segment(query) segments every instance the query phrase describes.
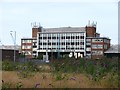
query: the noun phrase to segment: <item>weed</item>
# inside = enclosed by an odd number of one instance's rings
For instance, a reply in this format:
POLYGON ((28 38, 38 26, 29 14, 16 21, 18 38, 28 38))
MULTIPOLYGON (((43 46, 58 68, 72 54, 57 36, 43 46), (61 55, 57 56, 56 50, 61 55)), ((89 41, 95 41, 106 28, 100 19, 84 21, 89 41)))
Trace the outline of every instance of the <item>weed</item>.
POLYGON ((8 82, 4 83, 6 82, 2 83, 2 90, 8 90, 6 89, 11 88, 12 84, 13 83, 8 82))
POLYGON ((15 87, 18 89, 22 87, 23 86, 21 82, 17 82, 19 83, 16 83, 15 87))

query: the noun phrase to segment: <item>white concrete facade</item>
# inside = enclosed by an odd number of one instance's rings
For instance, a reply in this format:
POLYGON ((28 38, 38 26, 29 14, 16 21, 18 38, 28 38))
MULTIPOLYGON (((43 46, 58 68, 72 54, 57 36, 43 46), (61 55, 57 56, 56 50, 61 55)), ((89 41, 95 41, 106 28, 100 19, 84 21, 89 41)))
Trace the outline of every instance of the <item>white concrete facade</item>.
POLYGON ((43 31, 42 32, 38 32, 37 37, 37 53, 40 52, 47 52, 45 51, 50 52, 74 52, 81 53, 81 52, 85 54, 82 56, 86 56, 86 35, 85 28, 76 28, 66 27, 68 28, 64 28, 60 29, 58 27, 55 31, 55 29, 43 29, 43 31), (58 29, 60 30, 57 30, 58 29))

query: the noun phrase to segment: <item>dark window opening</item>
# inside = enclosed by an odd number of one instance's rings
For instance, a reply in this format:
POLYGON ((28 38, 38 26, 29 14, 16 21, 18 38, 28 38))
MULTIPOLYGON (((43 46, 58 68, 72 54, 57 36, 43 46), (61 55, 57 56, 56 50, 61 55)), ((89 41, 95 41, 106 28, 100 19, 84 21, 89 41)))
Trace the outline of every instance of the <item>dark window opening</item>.
POLYGON ((36 51, 33 51, 33 53, 36 53, 36 51))
POLYGON ((39 37, 39 39, 42 39, 42 37, 39 37))
POLYGON ((46 45, 46 43, 43 43, 43 45, 46 45))
POLYGON ((67 36, 66 39, 70 39, 70 36, 67 36))
POLYGON ((39 43, 39 45, 42 45, 42 43, 39 43))
POLYGON ((52 45, 56 45, 56 43, 52 43, 52 45))
POLYGON ((79 37, 82 39, 84 39, 84 36, 79 37))
POLYGON ((43 39, 47 39, 47 37, 43 37, 43 39))
POLYGON ((52 39, 56 39, 56 37, 52 37, 52 39))
POLYGON ((84 42, 80 42, 81 45, 84 45, 84 42))
POLYGON ((74 45, 74 42, 71 42, 71 45, 74 45))
POLYGON ((48 37, 48 39, 51 39, 51 37, 48 37))
POLYGON ((90 54, 91 52, 90 51, 86 51, 86 53, 90 54))
POLYGON ((37 46, 33 46, 33 48, 37 48, 37 46))

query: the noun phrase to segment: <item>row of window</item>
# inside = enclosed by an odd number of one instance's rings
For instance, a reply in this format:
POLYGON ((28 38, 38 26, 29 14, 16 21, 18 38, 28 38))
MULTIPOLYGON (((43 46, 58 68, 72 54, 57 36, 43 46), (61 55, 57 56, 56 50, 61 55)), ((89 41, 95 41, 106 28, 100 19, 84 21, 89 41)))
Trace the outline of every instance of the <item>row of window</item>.
POLYGON ((102 55, 103 53, 103 51, 92 51, 92 55, 102 55))
MULTIPOLYGON (((63 39, 67 38, 65 39, 71 39, 69 38, 74 39, 84 39, 84 36, 65 36, 67 37, 63 36, 61 37, 48 37, 48 39, 61 39, 59 38, 63 39)), ((39 37, 39 39, 47 39, 47 37, 39 37)))
POLYGON ((32 40, 22 40, 22 43, 32 43, 32 40))
POLYGON ((84 50, 84 48, 38 48, 41 50, 48 50, 46 49, 51 50, 55 50, 57 49, 62 50, 66 50, 64 49, 69 50, 69 49, 72 50, 84 50))
POLYGON ((59 36, 57 35, 62 36, 84 36, 84 33, 64 33, 60 34, 58 33, 54 34, 53 33, 49 34, 39 34, 39 36, 59 36))
POLYGON ((91 46, 93 47, 91 48, 96 49, 103 49, 103 45, 97 44, 95 44, 91 46))
POLYGON ((37 42, 42 43, 50 43, 48 42, 52 43, 50 42, 54 43, 61 42, 59 43, 71 42, 76 42, 74 43, 79 42, 84 42, 84 40, 83 39, 77 40, 79 39, 75 40, 76 39, 72 40, 74 39, 70 40, 69 39, 63 40, 58 40, 60 39, 56 40, 57 39, 53 40, 40 40, 37 42))
POLYGON ((92 42, 103 42, 103 39, 92 39, 92 42))
POLYGON ((22 49, 31 49, 33 47, 31 46, 27 46, 29 45, 25 46, 23 44, 22 49))
MULTIPOLYGON (((66 42, 66 45, 84 45, 84 42, 73 42, 69 43, 71 42, 66 42)), ((65 42, 59 43, 52 43, 52 44, 49 42, 47 43, 43 43, 43 45, 61 45, 65 45, 65 42)), ((41 43, 38 44, 41 45, 42 45, 42 41, 41 43)))

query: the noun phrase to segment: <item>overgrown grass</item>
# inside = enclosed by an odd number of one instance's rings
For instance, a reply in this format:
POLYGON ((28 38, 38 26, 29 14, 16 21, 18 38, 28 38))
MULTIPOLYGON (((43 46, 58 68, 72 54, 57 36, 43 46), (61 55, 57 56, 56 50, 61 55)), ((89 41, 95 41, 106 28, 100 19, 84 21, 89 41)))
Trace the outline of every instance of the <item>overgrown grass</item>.
MULTIPOLYGON (((16 62, 16 63, 8 61, 3 61, 2 64, 2 70, 9 71, 16 71, 18 72, 18 76, 22 78, 27 78, 35 75, 35 72, 42 72, 42 73, 46 72, 50 72, 53 76, 53 78, 57 81, 65 80, 67 78, 67 74, 65 73, 71 74, 69 73, 73 73, 77 74, 81 73, 87 76, 89 79, 91 81, 100 83, 102 86, 106 87, 118 87, 118 59, 116 58, 104 58, 97 60, 92 60, 80 59, 82 58, 75 60, 77 59, 71 58, 64 58, 64 61, 63 59, 55 60, 51 62, 48 64, 44 64, 36 65, 31 62, 27 62, 23 63, 16 62)), ((44 78, 46 77, 43 73, 42 77, 44 78)), ((9 83, 8 86, 6 87, 9 87, 9 83)))
POLYGON ((67 60, 69 59, 64 60, 54 61, 50 63, 50 65, 52 69, 53 72, 57 72, 68 73, 83 73, 89 77, 91 79, 95 81, 98 81, 102 78, 108 74, 106 73, 114 73, 115 75, 118 74, 118 59, 116 58, 112 59, 108 58, 101 58, 103 59, 95 60, 86 60, 82 59, 74 60, 76 59, 71 59, 67 60))

